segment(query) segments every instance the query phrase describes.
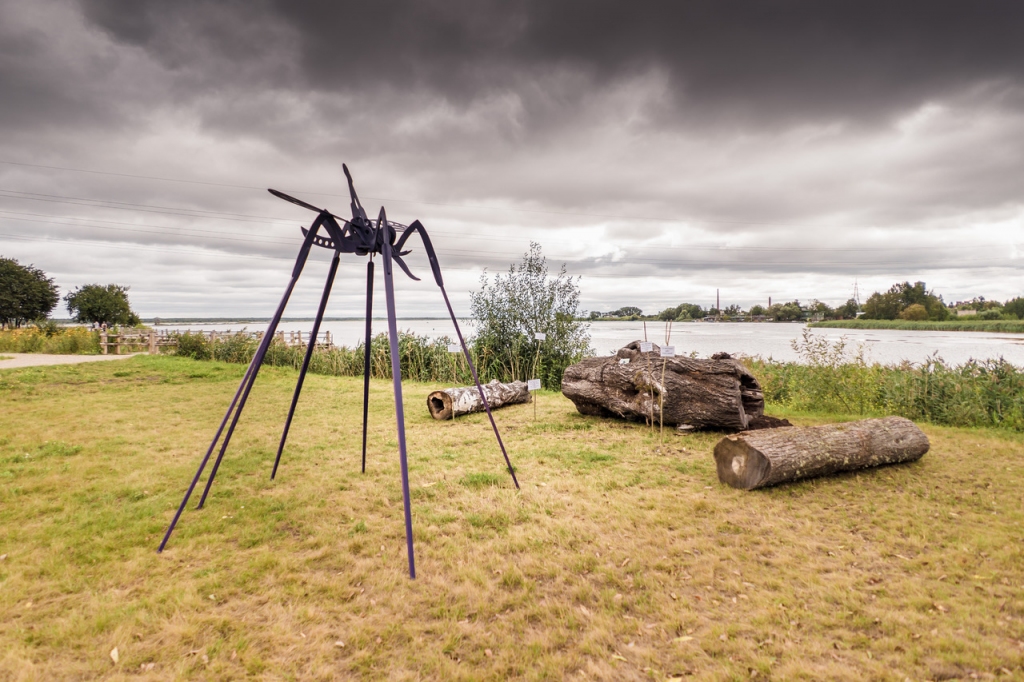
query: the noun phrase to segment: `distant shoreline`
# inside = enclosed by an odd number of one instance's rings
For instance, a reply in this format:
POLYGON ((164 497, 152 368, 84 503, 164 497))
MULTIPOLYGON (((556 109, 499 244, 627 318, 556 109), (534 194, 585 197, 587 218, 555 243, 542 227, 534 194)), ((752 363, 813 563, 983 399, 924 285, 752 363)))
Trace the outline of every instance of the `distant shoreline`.
POLYGON ((882 330, 917 331, 934 331, 1012 333, 1024 334, 1024 320, 959 320, 937 321, 873 320, 860 320, 841 320, 825 321, 809 323, 807 327, 816 328, 875 329, 882 330))

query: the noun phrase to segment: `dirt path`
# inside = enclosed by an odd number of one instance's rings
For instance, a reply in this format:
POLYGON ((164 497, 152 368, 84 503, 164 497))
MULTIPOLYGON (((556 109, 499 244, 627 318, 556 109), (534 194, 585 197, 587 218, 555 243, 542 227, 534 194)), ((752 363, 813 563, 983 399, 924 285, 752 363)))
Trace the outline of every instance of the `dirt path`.
POLYGON ((34 366, 70 364, 101 361, 123 360, 134 356, 136 354, 122 355, 70 355, 26 353, 10 353, 2 352, 0 356, 0 364, 0 370, 12 368, 18 368, 34 366))

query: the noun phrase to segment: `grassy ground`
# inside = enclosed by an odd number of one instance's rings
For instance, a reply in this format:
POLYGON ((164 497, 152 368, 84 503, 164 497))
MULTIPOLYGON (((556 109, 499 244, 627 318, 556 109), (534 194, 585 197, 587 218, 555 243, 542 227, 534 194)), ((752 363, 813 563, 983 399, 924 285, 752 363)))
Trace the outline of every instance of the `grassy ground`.
POLYGON ((967 318, 956 318, 946 321, 869 320, 862 319, 854 320, 835 320, 809 323, 807 327, 818 328, 882 329, 920 331, 958 331, 1016 333, 1024 333, 1024 320, 974 320, 967 318))
MULTIPOLYGON (((124 362, 0 371, 0 679, 509 679, 927 679, 1024 674, 1024 575, 1021 434, 924 426, 933 448, 917 463, 745 493, 718 484, 711 455, 717 434, 666 435, 664 448, 645 426, 579 416, 561 395, 542 394, 536 422, 531 404, 496 413, 523 488, 513 490, 484 416, 434 423, 424 407, 429 385, 406 384, 418 579, 408 580, 390 384, 374 381, 367 474, 359 474, 360 379, 309 375, 278 480, 267 479, 296 373, 279 367, 264 370, 204 511, 187 511, 163 555, 154 551, 242 373, 243 366, 139 356, 124 362)), ((824 416, 788 415, 801 424, 827 420, 824 416)))

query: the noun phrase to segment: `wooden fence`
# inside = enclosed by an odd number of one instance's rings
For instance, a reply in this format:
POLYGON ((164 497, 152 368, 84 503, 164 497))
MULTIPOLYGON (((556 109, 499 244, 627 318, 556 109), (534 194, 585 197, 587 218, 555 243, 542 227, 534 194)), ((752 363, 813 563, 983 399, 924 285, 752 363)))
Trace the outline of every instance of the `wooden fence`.
MULTIPOLYGON (((173 348, 177 346, 177 336, 183 332, 177 330, 121 328, 100 330, 100 348, 102 354, 122 355, 122 350, 132 353, 139 352, 158 353, 163 348, 173 348)), ((258 340, 263 339, 264 331, 247 332, 190 331, 194 335, 202 335, 212 342, 231 339, 240 334, 258 340)), ((311 333, 299 331, 278 331, 275 336, 279 343, 289 346, 306 346, 309 342, 311 333)), ((318 333, 316 345, 320 347, 333 348, 333 338, 329 331, 318 333)))

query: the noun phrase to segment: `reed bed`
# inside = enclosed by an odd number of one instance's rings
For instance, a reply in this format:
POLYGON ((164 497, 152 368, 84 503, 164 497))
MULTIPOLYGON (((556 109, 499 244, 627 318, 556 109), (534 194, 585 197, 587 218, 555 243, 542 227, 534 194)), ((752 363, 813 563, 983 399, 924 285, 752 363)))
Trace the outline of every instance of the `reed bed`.
POLYGON ((862 349, 850 349, 845 338, 832 343, 805 330, 803 339, 793 343, 803 362, 779 362, 757 358, 747 360, 748 366, 761 383, 767 403, 805 412, 824 411, 855 415, 899 415, 914 420, 949 426, 971 427, 988 426, 1024 431, 1024 370, 1003 360, 972 360, 960 365, 949 364, 936 355, 921 363, 904 363, 897 365, 867 364, 862 349))
POLYGON ((0 331, 0 352, 68 354, 96 354, 100 353, 99 332, 81 327, 61 327, 48 325, 41 327, 34 326, 0 331))
MULTIPOLYGON (((462 353, 450 353, 447 348, 453 341, 448 336, 432 339, 401 330, 399 334, 399 354, 403 378, 422 382, 473 383, 472 375, 462 353)), ((256 352, 259 341, 247 334, 240 333, 228 338, 211 341, 201 334, 186 333, 179 336, 176 354, 196 359, 248 364, 256 352)), ((354 348, 344 347, 316 348, 310 362, 309 373, 334 376, 362 376, 364 364, 364 344, 360 343, 354 348)), ((372 379, 391 379, 391 355, 387 333, 379 333, 370 340, 370 369, 372 379)), ((271 366, 300 368, 306 351, 304 347, 286 345, 275 340, 268 350, 264 363, 271 366)), ((491 376, 491 363, 481 362, 481 356, 474 347, 469 346, 474 365, 481 369, 481 381, 488 381, 492 378, 507 380, 502 376, 491 376)))

